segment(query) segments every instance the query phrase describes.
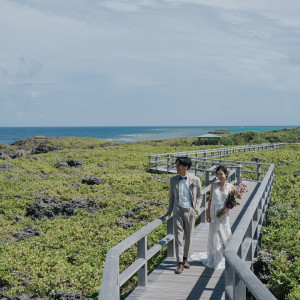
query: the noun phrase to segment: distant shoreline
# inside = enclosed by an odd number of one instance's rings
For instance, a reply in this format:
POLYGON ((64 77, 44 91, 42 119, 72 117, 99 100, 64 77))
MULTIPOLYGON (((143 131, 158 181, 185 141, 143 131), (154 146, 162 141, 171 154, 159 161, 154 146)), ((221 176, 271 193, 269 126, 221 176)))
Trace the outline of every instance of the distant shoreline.
POLYGON ((299 126, 96 126, 92 127, 88 126, 74 126, 72 127, 0 127, 0 143, 8 145, 23 138, 36 136, 55 137, 91 137, 106 141, 127 143, 142 140, 160 140, 176 138, 194 137, 222 129, 228 129, 230 133, 249 131, 259 131, 287 129, 298 127, 299 126))

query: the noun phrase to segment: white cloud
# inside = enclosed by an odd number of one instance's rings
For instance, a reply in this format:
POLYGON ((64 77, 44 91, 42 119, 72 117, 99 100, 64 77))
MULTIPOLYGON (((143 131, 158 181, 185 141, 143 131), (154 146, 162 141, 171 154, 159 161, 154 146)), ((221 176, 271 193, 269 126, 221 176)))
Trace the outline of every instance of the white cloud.
POLYGON ((106 1, 86 0, 58 1, 20 0, 0 0, 0 38, 1 42, 0 71, 0 101, 4 103, 0 112, 0 126, 11 125, 15 123, 26 125, 149 125, 156 123, 151 112, 156 107, 157 120, 165 125, 174 125, 182 112, 182 103, 187 103, 193 107, 186 125, 214 125, 222 111, 230 113, 230 107, 234 106, 238 115, 245 115, 231 121, 240 124, 246 120, 252 121, 259 105, 266 108, 272 100, 272 115, 267 116, 270 121, 279 116, 285 111, 281 103, 287 99, 296 107, 289 117, 285 116, 282 122, 299 122, 295 112, 300 106, 293 100, 299 97, 300 56, 298 56, 300 24, 296 17, 300 8, 298 2, 261 1, 255 0, 250 2, 190 0, 132 1, 106 1), (218 114, 214 119, 209 113, 199 118, 202 110, 218 114), (16 122, 16 111, 25 112, 16 122), (247 106, 247 117, 242 106, 247 106), (83 113, 89 117, 83 118, 83 113))
POLYGON ((34 90, 29 93, 32 98, 35 99, 39 97, 42 93, 43 92, 36 90, 34 90))
POLYGON ((150 6, 157 6, 159 1, 142 0, 138 1, 127 1, 121 0, 123 1, 104 1, 98 2, 99 7, 104 7, 115 11, 128 12, 137 12, 141 10, 142 8, 150 6))

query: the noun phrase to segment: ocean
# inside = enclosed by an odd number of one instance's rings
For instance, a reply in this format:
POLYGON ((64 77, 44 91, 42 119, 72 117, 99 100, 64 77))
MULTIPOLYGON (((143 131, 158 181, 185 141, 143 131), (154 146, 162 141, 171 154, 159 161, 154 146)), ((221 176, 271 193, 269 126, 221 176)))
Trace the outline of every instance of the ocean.
POLYGON ((293 128, 296 126, 125 126, 123 127, 0 127, 0 143, 9 145, 14 142, 22 138, 35 136, 58 137, 64 136, 68 137, 72 136, 81 137, 91 137, 106 141, 119 142, 126 143, 141 140, 156 140, 186 137, 194 137, 202 135, 210 131, 227 128, 231 132, 255 131, 274 130, 288 128, 293 128))

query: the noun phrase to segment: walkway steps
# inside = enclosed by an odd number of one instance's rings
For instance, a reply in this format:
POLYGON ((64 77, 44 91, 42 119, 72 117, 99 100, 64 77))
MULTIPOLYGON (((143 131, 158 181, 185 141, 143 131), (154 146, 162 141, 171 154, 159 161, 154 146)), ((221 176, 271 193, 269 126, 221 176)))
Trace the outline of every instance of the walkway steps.
MULTIPOLYGON (((204 267, 200 262, 194 261, 190 262, 192 268, 184 270, 180 275, 174 273, 178 263, 174 259, 166 258, 148 277, 148 283, 147 287, 138 286, 127 298, 131 300, 144 299, 150 300, 155 299, 170 299, 175 300, 190 299, 225 299, 225 278, 223 270, 216 270, 204 267)), ((257 181, 243 181, 247 186, 247 192, 243 195, 239 205, 230 211, 230 222, 233 233, 245 210, 259 186, 257 181)), ((209 226, 207 223, 200 223, 195 230, 192 239, 191 254, 198 252, 206 252, 209 226)))

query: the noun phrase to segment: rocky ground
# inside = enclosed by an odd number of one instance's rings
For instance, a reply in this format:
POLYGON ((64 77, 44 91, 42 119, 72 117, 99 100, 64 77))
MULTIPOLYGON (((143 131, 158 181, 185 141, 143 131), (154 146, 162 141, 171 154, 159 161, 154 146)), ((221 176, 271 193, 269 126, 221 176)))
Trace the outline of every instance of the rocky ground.
POLYGON ((52 219, 58 216, 64 218, 66 218, 77 215, 78 210, 84 209, 91 213, 103 208, 105 204, 98 201, 99 200, 97 197, 93 199, 90 198, 74 200, 67 200, 69 201, 64 200, 56 199, 50 196, 45 195, 43 196, 37 196, 34 203, 27 206, 27 215, 33 219, 41 219, 45 217, 52 219))

